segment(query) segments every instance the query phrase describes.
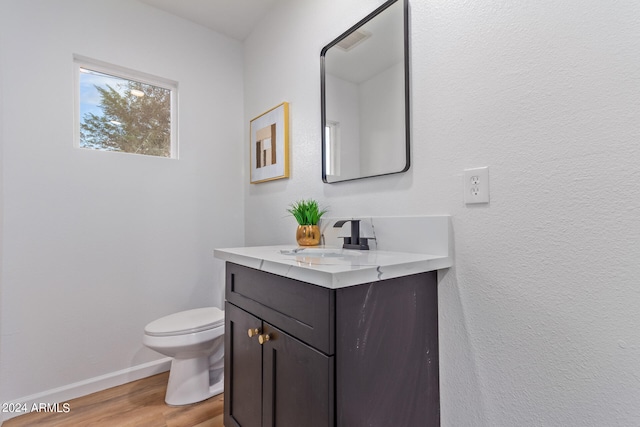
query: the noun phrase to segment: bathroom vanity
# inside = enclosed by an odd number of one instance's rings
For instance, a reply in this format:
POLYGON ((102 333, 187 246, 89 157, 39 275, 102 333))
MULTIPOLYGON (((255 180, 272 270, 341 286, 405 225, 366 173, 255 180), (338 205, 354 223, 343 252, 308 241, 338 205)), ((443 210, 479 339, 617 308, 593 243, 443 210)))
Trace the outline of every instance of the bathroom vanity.
POLYGON ((339 248, 296 248, 292 245, 215 250, 215 256, 226 261, 225 390, 225 427, 284 427, 435 426, 439 425, 437 270, 452 266, 449 254, 435 255, 380 251, 352 251, 339 248))

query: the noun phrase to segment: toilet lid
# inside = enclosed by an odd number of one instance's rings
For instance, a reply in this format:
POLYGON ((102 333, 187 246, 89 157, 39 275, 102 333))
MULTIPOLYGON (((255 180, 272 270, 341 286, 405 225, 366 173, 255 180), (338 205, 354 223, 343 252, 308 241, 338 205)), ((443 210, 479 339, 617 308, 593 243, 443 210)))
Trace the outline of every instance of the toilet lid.
POLYGON ((184 311, 163 317, 148 324, 145 328, 145 333, 152 336, 163 336, 178 335, 199 332, 213 328, 224 324, 224 311, 214 307, 207 307, 184 311))

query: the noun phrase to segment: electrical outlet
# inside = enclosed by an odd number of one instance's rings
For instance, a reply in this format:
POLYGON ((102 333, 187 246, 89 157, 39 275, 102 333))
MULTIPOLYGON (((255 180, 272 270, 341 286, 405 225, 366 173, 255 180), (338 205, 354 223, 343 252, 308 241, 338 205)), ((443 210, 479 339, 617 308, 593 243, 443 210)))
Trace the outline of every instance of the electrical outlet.
POLYGON ((464 200, 465 204, 489 203, 489 180, 488 167, 480 167, 482 168, 468 169, 464 170, 464 200))

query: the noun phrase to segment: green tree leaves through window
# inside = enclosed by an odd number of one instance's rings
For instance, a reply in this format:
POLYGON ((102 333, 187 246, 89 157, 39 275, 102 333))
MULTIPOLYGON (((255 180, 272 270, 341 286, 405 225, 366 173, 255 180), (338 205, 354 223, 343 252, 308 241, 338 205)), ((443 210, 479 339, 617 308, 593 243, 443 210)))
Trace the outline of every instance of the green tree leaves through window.
POLYGON ((171 157, 171 90, 165 88, 81 68, 80 77, 80 147, 108 151, 116 151, 164 157, 171 157))

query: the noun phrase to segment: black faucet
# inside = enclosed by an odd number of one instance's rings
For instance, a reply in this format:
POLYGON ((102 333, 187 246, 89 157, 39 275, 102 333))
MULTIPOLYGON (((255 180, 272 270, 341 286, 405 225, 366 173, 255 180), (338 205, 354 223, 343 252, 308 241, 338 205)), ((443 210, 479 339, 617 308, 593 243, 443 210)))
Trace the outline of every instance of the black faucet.
POLYGON ((348 249, 369 250, 368 242, 368 238, 361 238, 359 226, 360 220, 350 219, 352 220, 339 220, 334 224, 334 228, 340 228, 347 222, 351 222, 351 237, 343 237, 344 241, 343 248, 348 249))

